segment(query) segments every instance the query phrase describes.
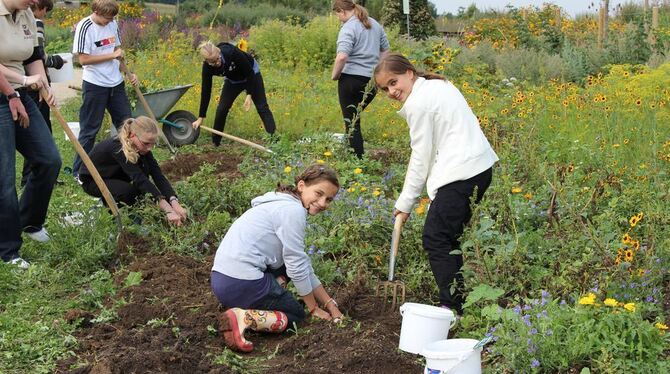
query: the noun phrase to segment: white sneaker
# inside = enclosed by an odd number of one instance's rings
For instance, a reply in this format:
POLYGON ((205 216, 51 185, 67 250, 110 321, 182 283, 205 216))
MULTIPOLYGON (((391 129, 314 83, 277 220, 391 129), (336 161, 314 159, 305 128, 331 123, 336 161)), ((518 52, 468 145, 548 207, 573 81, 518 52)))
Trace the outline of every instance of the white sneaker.
POLYGON ((38 231, 34 232, 31 233, 27 232, 26 233, 30 238, 36 241, 43 243, 47 242, 51 239, 48 233, 45 228, 43 228, 38 231))
POLYGON ((8 262, 9 264, 14 265, 21 269, 27 269, 30 267, 30 263, 29 263, 20 257, 18 257, 8 262))

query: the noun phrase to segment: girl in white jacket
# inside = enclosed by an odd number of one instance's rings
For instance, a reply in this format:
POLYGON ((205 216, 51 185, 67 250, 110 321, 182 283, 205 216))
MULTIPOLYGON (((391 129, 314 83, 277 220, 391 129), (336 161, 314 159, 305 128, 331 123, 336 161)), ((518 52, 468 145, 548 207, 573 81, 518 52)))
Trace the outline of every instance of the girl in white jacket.
POLYGON ((471 217, 470 199, 474 194, 478 204, 491 182, 493 164, 499 160, 479 126, 478 120, 457 88, 443 77, 437 74, 417 72, 416 68, 401 54, 390 54, 381 59, 374 72, 376 85, 392 99, 402 102, 403 106, 398 113, 406 120, 409 127, 412 150, 403 189, 395 205, 394 214, 397 219, 407 220, 413 206, 425 187, 431 202, 423 232, 423 246, 427 252, 432 271, 438 286, 441 305, 452 310, 457 314, 462 314, 463 296, 462 292, 463 278, 460 272, 463 262, 462 254, 450 253, 460 249, 459 239, 471 217))
POLYGON ((335 300, 329 296, 314 273, 310 259, 303 249, 307 215, 315 215, 327 209, 340 188, 337 175, 331 168, 315 164, 309 167, 300 175, 295 178, 295 186, 279 186, 277 190, 251 200, 252 207, 236 220, 227 232, 216 253, 211 274, 211 287, 221 304, 229 308, 220 318, 220 326, 227 346, 238 351, 250 352, 254 345, 243 337, 247 328, 257 331, 282 332, 289 326, 305 318, 304 308, 286 289, 286 282, 291 280, 311 314, 318 318, 337 321, 343 317, 335 300))

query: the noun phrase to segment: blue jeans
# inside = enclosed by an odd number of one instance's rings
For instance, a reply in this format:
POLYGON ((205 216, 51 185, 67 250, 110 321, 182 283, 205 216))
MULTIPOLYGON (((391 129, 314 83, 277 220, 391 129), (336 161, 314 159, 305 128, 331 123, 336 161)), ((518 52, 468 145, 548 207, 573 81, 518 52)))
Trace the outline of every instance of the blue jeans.
POLYGON ((287 315, 288 321, 288 326, 292 326, 294 322, 297 323, 305 319, 306 315, 303 307, 290 292, 280 286, 278 282, 274 279, 272 279, 270 290, 263 298, 253 304, 251 308, 260 310, 281 311, 287 315))
MULTIPOLYGON (((118 129, 122 125, 123 121, 131 117, 131 113, 130 104, 125 90, 125 86, 123 82, 114 87, 104 87, 96 85, 86 81, 82 82, 82 105, 79 112, 80 132, 78 138, 79 142, 88 155, 94 146, 97 133, 100 129, 104 117, 105 109, 109 111, 114 126, 118 129)), ((78 176, 82 161, 78 155, 75 155, 73 166, 73 175, 78 176)))
POLYGON ((19 257, 19 250, 22 244, 21 231, 28 228, 40 229, 44 224, 53 188, 58 176, 61 165, 61 158, 54 141, 37 105, 23 90, 21 100, 29 116, 30 122, 29 127, 24 129, 17 123, 12 118, 8 103, 4 95, 0 96, 0 257, 4 262, 19 257), (17 196, 15 154, 17 150, 31 165, 31 172, 27 179, 20 200, 17 196))

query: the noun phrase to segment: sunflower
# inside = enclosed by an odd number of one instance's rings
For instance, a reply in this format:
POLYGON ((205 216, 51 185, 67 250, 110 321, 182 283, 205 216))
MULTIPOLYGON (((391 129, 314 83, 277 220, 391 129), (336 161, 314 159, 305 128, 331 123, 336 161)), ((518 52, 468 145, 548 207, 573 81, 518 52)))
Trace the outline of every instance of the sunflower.
POLYGON ((628 249, 627 248, 624 255, 625 261, 629 262, 633 262, 632 261, 634 257, 634 254, 632 250, 628 249))
POLYGON ((630 244, 632 241, 632 239, 628 233, 625 233, 622 238, 622 243, 625 244, 630 244))

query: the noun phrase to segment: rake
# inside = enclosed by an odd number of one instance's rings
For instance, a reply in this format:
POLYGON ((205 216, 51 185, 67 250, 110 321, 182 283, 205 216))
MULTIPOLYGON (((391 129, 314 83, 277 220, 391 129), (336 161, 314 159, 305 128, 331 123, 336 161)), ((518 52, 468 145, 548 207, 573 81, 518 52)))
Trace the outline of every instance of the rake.
POLYGON ((405 284, 398 280, 394 280, 395 261, 397 256, 403 223, 402 219, 396 217, 392 234, 389 258, 389 271, 388 280, 380 282, 376 287, 375 296, 383 298, 385 307, 390 301, 390 310, 395 310, 397 306, 401 305, 405 302, 406 290, 405 284))

